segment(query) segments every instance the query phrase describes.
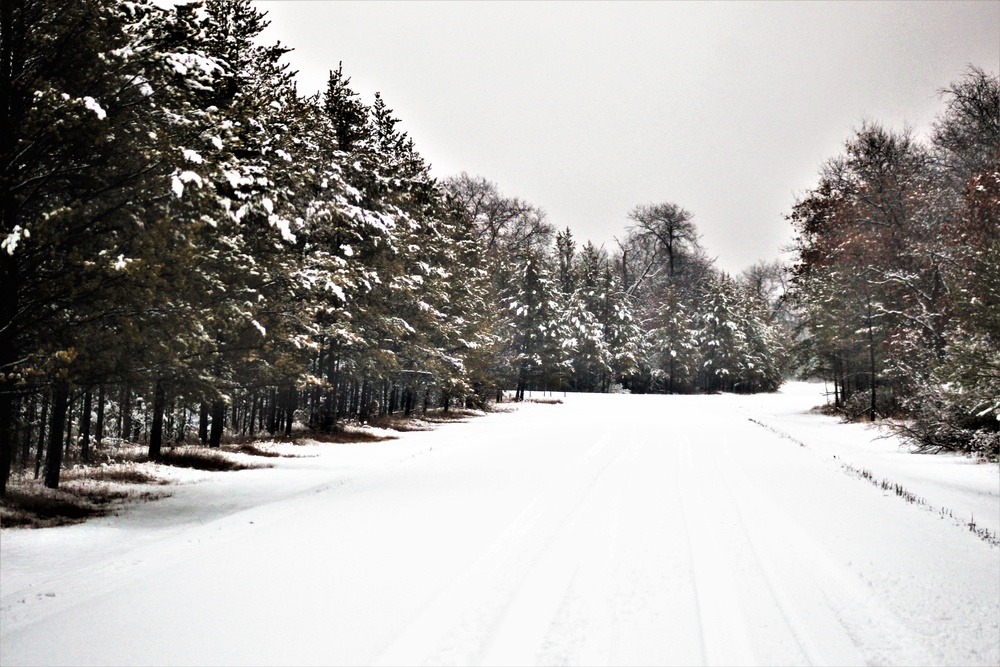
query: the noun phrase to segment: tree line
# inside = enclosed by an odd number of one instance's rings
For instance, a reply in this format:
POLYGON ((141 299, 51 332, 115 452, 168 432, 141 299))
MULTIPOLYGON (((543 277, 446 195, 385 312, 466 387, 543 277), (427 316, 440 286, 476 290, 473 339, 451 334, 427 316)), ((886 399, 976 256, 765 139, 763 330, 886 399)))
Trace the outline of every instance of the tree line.
POLYGON ((540 208, 504 194, 488 180, 463 174, 438 182, 380 94, 366 105, 339 65, 320 94, 300 96, 283 56, 290 49, 258 40, 267 18, 247 0, 216 0, 162 7, 152 2, 8 0, 0 7, 0 493, 14 464, 30 468, 56 488, 66 456, 85 461, 107 440, 144 443, 154 460, 169 443, 189 441, 218 447, 224 435, 290 434, 294 424, 329 432, 347 421, 455 405, 482 406, 512 388, 518 398, 531 389, 666 391, 769 390, 779 385, 787 337, 780 266, 762 263, 737 278, 718 272, 700 245, 691 214, 673 204, 648 204, 631 211, 632 224, 611 253, 554 228, 540 208))
POLYGON ((864 123, 846 140, 843 153, 828 160, 820 169, 818 185, 798 200, 789 218, 797 233, 791 293, 801 317, 797 346, 806 371, 831 382, 836 407, 850 418, 900 417, 894 427, 924 451, 970 451, 994 458, 1000 453, 1000 164, 1000 90, 997 75, 971 66, 961 78, 939 91, 946 105, 926 140, 909 129, 895 130, 872 120, 864 123))

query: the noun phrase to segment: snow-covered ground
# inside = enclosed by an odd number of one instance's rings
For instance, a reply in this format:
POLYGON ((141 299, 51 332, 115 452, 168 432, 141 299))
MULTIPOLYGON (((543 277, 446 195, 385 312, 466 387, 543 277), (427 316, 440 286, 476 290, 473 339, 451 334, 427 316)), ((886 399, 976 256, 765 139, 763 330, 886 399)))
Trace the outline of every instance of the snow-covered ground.
POLYGON ((683 396, 568 395, 561 405, 534 404, 386 442, 347 445, 279 446, 300 458, 267 459, 275 468, 225 473, 170 472, 178 478, 170 498, 129 508, 119 516, 52 530, 2 530, 0 541, 0 664, 47 664, 1000 664, 1000 551, 962 526, 971 519, 993 531, 1000 529, 999 468, 958 457, 909 455, 870 429, 807 413, 823 387, 798 383, 773 396, 683 396), (919 507, 844 471, 844 463, 898 483, 927 502, 919 507))

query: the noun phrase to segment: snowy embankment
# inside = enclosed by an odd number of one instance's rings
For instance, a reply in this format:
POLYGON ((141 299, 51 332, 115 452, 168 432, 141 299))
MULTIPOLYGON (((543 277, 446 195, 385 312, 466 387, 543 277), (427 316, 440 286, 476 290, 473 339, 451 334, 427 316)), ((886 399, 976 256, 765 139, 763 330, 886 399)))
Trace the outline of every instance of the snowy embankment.
POLYGON ((846 426, 806 411, 821 400, 816 385, 794 384, 778 395, 708 397, 569 395, 562 405, 525 404, 515 413, 497 414, 380 443, 278 447, 301 458, 271 459, 276 468, 226 473, 178 473, 172 497, 80 525, 34 531, 4 530, 0 536, 0 664, 23 664, 865 664, 997 664, 1000 660, 1000 551, 962 526, 967 515, 993 532, 1000 528, 1000 477, 997 466, 959 458, 909 455, 863 426, 846 426), (844 471, 843 462, 899 484, 927 502, 917 506, 844 471), (953 518, 927 507, 952 509, 953 518))

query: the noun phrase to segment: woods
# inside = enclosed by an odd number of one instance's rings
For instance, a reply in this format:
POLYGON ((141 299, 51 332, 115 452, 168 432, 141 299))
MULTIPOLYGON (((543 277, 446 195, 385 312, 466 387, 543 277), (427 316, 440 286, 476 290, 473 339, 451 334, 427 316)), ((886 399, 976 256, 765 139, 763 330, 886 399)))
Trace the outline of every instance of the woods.
MULTIPOLYGON (((0 181, 3 220, 0 424, 3 489, 13 464, 31 469, 56 488, 65 460, 87 461, 105 439, 144 443, 152 460, 169 444, 193 442, 217 448, 224 436, 291 434, 294 423, 319 431, 336 430, 342 422, 453 405, 481 406, 510 389, 520 398, 529 389, 609 390, 617 383, 643 391, 773 387, 777 383, 739 386, 734 368, 715 354, 707 372, 694 370, 696 349, 719 344, 698 338, 694 316, 678 321, 689 340, 678 363, 688 370, 663 382, 659 299, 676 284, 691 299, 719 279, 697 248, 693 222, 663 241, 655 214, 631 231, 615 255, 587 243, 580 249, 568 231, 557 233, 540 208, 501 193, 493 182, 463 174, 438 183, 382 96, 363 103, 339 63, 322 94, 301 97, 282 58, 288 48, 258 43, 267 21, 247 0, 214 0, 165 8, 151 2, 114 3, 25 0, 4 4, 2 19, 3 172, 0 181)), ((712 330, 739 316, 726 302, 712 314, 712 330)))
POLYGON ((761 263, 734 277, 718 270, 700 242, 694 215, 673 202, 639 204, 614 249, 577 242, 568 227, 560 232, 539 207, 507 194, 486 178, 462 174, 438 181, 382 95, 363 101, 339 62, 319 95, 299 95, 281 44, 261 45, 266 17, 247 0, 216 0, 165 7, 148 0, 126 3, 10 0, 0 15, 0 494, 15 464, 57 488, 65 460, 87 461, 106 440, 143 443, 154 460, 173 442, 218 447, 226 435, 291 434, 295 426, 331 432, 347 421, 453 406, 482 407, 512 389, 517 399, 532 390, 664 392, 771 391, 779 386, 791 360, 794 318, 802 316, 796 344, 810 371, 833 380, 838 408, 873 417, 901 410, 917 416, 912 432, 939 447, 974 441, 996 450, 997 246, 996 79, 976 70, 944 94, 949 103, 930 146, 873 124, 864 126, 793 212, 800 261, 794 272, 795 310, 786 298, 782 264, 761 263))
POLYGON ((902 417, 893 424, 923 451, 960 451, 995 457, 1000 451, 1000 284, 1000 188, 1000 89, 996 75, 971 66, 960 80, 939 91, 946 107, 936 120, 929 141, 919 140, 911 130, 893 130, 873 121, 866 122, 845 142, 844 153, 825 162, 818 185, 796 203, 790 219, 797 233, 792 295, 801 309, 800 350, 808 372, 832 381, 836 407, 851 418, 902 417))

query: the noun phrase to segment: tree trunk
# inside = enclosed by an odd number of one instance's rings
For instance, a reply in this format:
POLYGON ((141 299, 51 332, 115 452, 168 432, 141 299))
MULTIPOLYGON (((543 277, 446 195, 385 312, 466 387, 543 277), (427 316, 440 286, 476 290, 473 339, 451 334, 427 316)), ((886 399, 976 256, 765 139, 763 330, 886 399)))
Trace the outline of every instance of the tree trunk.
POLYGON ((208 438, 209 406, 208 402, 203 400, 200 405, 198 439, 203 446, 207 444, 208 438))
POLYGON ((65 444, 65 451, 64 456, 68 457, 71 452, 72 433, 73 423, 73 405, 75 401, 71 393, 68 395, 66 421, 65 444))
POLYGON ((186 429, 188 421, 188 410, 186 406, 182 406, 179 411, 179 414, 177 420, 177 427, 175 437, 175 442, 182 443, 186 441, 186 429))
POLYGON ((100 447, 103 443, 105 415, 105 391, 103 383, 98 390, 98 400, 95 429, 95 446, 100 447))
MULTIPOLYGON (((14 395, 5 391, 0 396, 0 498, 5 495, 11 468, 13 441, 14 395)), ((3 386, 0 391, 7 388, 3 386)))
POLYGON ((133 440, 132 427, 133 426, 131 396, 131 387, 126 383, 122 389, 122 398, 120 404, 120 423, 120 435, 123 442, 130 442, 133 440))
POLYGON ((256 429, 256 423, 258 415, 258 408, 260 401, 259 393, 255 391, 251 393, 250 404, 250 414, 248 422, 245 424, 244 433, 252 437, 254 436, 256 429))
POLYGON ((869 350, 870 368, 870 408, 869 421, 874 422, 876 418, 876 408, 877 404, 876 395, 876 364, 872 307, 870 299, 867 305, 868 323, 869 350))
POLYGON ((28 417, 21 442, 20 466, 26 469, 30 456, 31 445, 33 444, 33 427, 37 410, 37 394, 33 393, 27 411, 28 417))
POLYGON ((150 431, 148 455, 151 460, 159 460, 161 454, 164 413, 166 405, 166 397, 164 388, 162 382, 158 381, 155 383, 152 422, 150 431))
POLYGON ((80 454, 81 461, 85 462, 89 461, 90 455, 90 435, 92 402, 92 393, 90 388, 85 389, 83 409, 80 422, 81 447, 80 454))
POLYGON ((44 451, 44 447, 49 408, 49 392, 44 392, 42 400, 42 409, 39 421, 39 431, 37 439, 37 445, 35 461, 34 479, 39 479, 44 451))
POLYGON ((209 447, 216 448, 220 446, 224 427, 226 410, 226 402, 220 398, 212 403, 211 418, 211 424, 209 438, 209 447))
POLYGON ((367 378, 362 381, 360 395, 357 408, 357 417, 362 423, 367 422, 369 415, 369 405, 370 401, 369 397, 370 393, 370 383, 367 378))
POLYGON ((49 488, 58 488, 60 477, 63 449, 63 431, 66 421, 69 396, 69 387, 65 381, 57 381, 53 387, 53 400, 51 420, 49 429, 50 435, 45 467, 45 478, 44 485, 49 488))
POLYGON ((239 408, 240 400, 236 392, 234 390, 232 404, 230 409, 231 415, 230 420, 230 429, 234 436, 238 436, 239 434, 240 419, 239 408))
MULTIPOLYGON (((14 379, 12 374, 20 355, 16 347, 16 328, 19 309, 20 281, 19 258, 12 252, 0 252, 0 378, 0 441, 0 496, 5 492, 10 470, 14 408, 14 379)), ((5 169, 9 169, 17 150, 18 137, 23 134, 24 99, 15 101, 15 81, 21 78, 25 62, 22 51, 26 32, 32 26, 25 26, 23 20, 15 22, 14 1, 3 0, 0 4, 0 153, 5 169)), ((0 178, 0 229, 5 234, 16 227, 18 202, 12 189, 12 178, 0 178)))
POLYGON ((260 404, 258 412, 258 419, 255 432, 261 432, 265 431, 266 421, 266 413, 268 402, 268 393, 264 392, 260 398, 260 404))
POLYGON ((294 418, 294 414, 297 408, 297 392, 293 385, 288 390, 288 395, 286 409, 286 417, 284 435, 289 438, 292 434, 294 418))
MULTIPOLYGON (((269 390, 269 398, 266 413, 266 429, 270 435, 274 435, 277 431, 277 389, 273 387, 269 390)), ((310 417, 310 424, 314 426, 314 421, 310 417)))

